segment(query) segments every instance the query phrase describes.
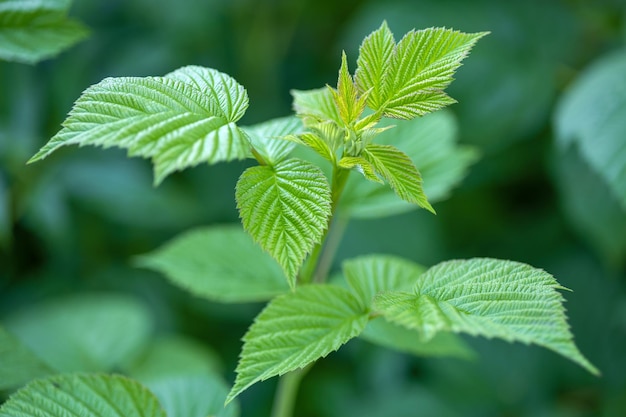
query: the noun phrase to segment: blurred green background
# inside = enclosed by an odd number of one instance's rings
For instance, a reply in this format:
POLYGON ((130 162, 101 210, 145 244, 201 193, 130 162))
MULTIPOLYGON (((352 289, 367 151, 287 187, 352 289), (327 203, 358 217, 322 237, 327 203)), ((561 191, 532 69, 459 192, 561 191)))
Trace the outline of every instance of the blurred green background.
MULTIPOLYGON (((626 51, 626 6, 623 0, 502 1, 320 0, 109 0, 76 2, 70 14, 90 27, 92 36, 57 57, 32 66, 0 61, 0 317, 70 294, 98 291, 130 294, 150 308, 157 334, 183 334, 208 345, 222 358, 225 379, 232 382, 242 334, 262 305, 222 305, 197 299, 176 288, 155 273, 131 267, 132 257, 152 250, 192 226, 238 222, 233 187, 246 162, 198 167, 172 176, 154 190, 149 161, 125 158, 124 151, 69 147, 42 162, 26 166, 25 161, 56 132, 74 101, 86 87, 106 77, 161 75, 188 64, 208 66, 230 74, 247 88, 251 104, 242 124, 251 124, 290 113, 290 89, 309 89, 335 83, 342 49, 347 51, 353 69, 361 39, 386 19, 397 38, 412 28, 447 26, 467 32, 491 30, 461 67, 449 93, 460 102, 450 107, 458 119, 460 141, 478 147, 482 156, 450 199, 436 204, 437 217, 422 210, 378 220, 351 221, 336 260, 371 252, 397 253, 429 266, 445 259, 485 256, 518 260, 547 270, 572 291, 565 294, 570 322, 579 348, 604 374, 594 378, 565 359, 539 348, 478 339, 466 339, 479 352, 476 360, 414 358, 356 340, 317 364, 304 381, 298 399, 298 416, 499 416, 626 417, 626 189, 620 198, 586 157, 584 147, 561 139, 561 109, 574 85, 608 60, 623 62, 626 51)), ((256 385, 240 397, 243 417, 268 416, 275 379, 256 385)), ((626 147, 626 129, 616 121, 611 145, 623 154, 626 147)), ((621 85, 610 100, 626 102, 626 72, 614 72, 621 85)), ((616 120, 626 120, 626 105, 622 105, 616 120)))

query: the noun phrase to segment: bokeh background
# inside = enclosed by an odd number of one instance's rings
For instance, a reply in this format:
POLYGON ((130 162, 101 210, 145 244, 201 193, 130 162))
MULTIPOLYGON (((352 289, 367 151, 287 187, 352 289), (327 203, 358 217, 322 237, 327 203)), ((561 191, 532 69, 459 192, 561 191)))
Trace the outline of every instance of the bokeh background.
MULTIPOLYGON (((188 64, 208 66, 228 73, 247 88, 251 104, 243 124, 251 124, 290 113, 290 89, 309 89, 335 83, 342 49, 348 53, 353 67, 362 38, 386 20, 397 38, 412 28, 444 26, 466 31, 492 31, 475 48, 448 91, 459 103, 450 107, 458 121, 460 142, 476 146, 482 156, 449 199, 436 204, 437 217, 420 210, 379 220, 352 220, 339 250, 337 264, 346 257, 373 252, 396 253, 430 266, 445 259, 484 256, 519 260, 547 270, 573 292, 566 293, 568 313, 578 347, 604 374, 597 379, 564 358, 539 348, 479 339, 466 339, 479 352, 475 360, 416 358, 355 340, 317 364, 304 381, 298 399, 296 416, 381 416, 626 417, 626 210, 575 145, 559 145, 557 122, 559 109, 571 88, 604 59, 626 54, 626 6, 623 0, 528 0, 523 2, 491 0, 344 0, 98 0, 76 1, 70 13, 93 31, 89 38, 57 57, 32 66, 0 61, 0 318, 62 296, 100 290, 131 295, 149 307, 157 334, 183 334, 211 348, 223 362, 224 378, 232 382, 242 334, 262 305, 222 305, 195 298, 174 287, 157 274, 132 267, 133 256, 151 251, 181 232, 198 225, 238 222, 233 187, 246 162, 197 167, 170 177, 158 188, 153 188, 149 161, 125 158, 124 151, 69 147, 38 164, 24 164, 58 129, 73 102, 86 87, 106 77, 161 75, 188 64)), ((276 380, 254 386, 240 397, 243 417, 268 416, 276 380)))

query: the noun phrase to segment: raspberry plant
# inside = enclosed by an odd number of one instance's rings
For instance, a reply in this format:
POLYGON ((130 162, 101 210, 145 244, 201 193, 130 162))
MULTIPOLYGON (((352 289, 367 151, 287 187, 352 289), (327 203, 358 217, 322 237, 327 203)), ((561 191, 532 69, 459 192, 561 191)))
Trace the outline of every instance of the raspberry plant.
MULTIPOLYGON (((466 350, 457 333, 539 345, 565 356, 595 375, 599 371, 579 352, 570 333, 559 290, 565 289, 547 272, 519 262, 484 258, 447 261, 429 268, 392 255, 367 255, 344 261, 339 278, 328 279, 336 244, 330 237, 352 216, 378 216, 416 206, 435 213, 427 195, 428 186, 414 160, 431 161, 433 197, 441 198, 460 179, 473 154, 469 150, 441 142, 414 147, 419 126, 434 117, 422 118, 455 102, 445 91, 458 67, 484 33, 463 33, 441 27, 408 32, 397 42, 385 22, 361 44, 355 72, 351 74, 345 52, 342 56, 336 87, 293 92, 295 115, 251 126, 237 125, 249 106, 245 88, 228 75, 206 67, 186 66, 161 77, 108 78, 84 91, 57 134, 29 161, 36 162, 67 145, 119 147, 153 162, 156 186, 172 173, 201 164, 251 158, 258 163, 243 172, 234 190, 242 226, 214 226, 185 233, 161 249, 138 258, 138 264, 164 273, 174 283, 201 297, 222 302, 269 301, 243 338, 236 379, 226 399, 227 404, 255 383, 280 375, 273 416, 292 416, 298 383, 313 364, 357 336, 404 352, 450 354, 466 350), (443 157, 427 153, 438 148, 443 157)), ((120 376, 80 374, 36 380, 12 396, 0 410, 3 416, 23 416, 35 411, 52 416, 52 402, 80 415, 85 406, 97 411, 87 415, 112 416, 111 403, 117 404, 122 415, 165 416, 153 394, 139 383, 120 376)))

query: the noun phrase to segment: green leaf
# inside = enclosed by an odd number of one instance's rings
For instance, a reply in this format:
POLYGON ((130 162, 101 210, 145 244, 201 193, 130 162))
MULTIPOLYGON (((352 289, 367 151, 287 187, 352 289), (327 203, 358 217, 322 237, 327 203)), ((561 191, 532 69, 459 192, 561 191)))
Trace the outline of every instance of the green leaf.
POLYGON ((287 158, 295 146, 293 142, 285 139, 287 136, 297 134, 302 131, 302 124, 300 120, 293 116, 274 119, 252 126, 241 127, 249 136, 253 147, 263 158, 269 165, 274 165, 287 158))
POLYGON ((396 46, 392 35, 385 22, 381 27, 366 38, 361 46, 357 62, 356 81, 361 93, 370 92, 367 103, 372 109, 389 117, 404 119, 410 119, 432 112, 455 102, 443 90, 452 82, 454 73, 477 40, 486 35, 486 32, 468 34, 443 28, 431 28, 407 33, 396 46))
POLYGON ((0 417, 27 417, 31 416, 46 417, 70 416, 93 417, 111 417, 115 416, 134 417, 166 417, 156 397, 146 388, 136 381, 117 375, 82 375, 62 375, 35 381, 29 384, 10 397, 0 408, 0 417))
POLYGON ((290 287, 295 288, 296 275, 306 256, 321 239, 327 227, 330 214, 330 188, 325 176, 319 168, 306 161, 295 159, 290 159, 280 163, 273 167, 259 166, 248 168, 239 179, 236 189, 236 200, 244 228, 282 267, 287 277, 290 287))
POLYGON ((47 143, 29 162, 33 162, 44 158, 60 147, 75 144, 126 148, 130 155, 150 158, 154 164, 155 184, 159 184, 170 173, 206 162, 211 163, 245 158, 248 154, 249 146, 247 135, 234 123, 245 114, 248 104, 248 98, 245 89, 229 76, 215 70, 196 66, 186 66, 162 77, 136 77, 108 78, 86 90, 76 102, 68 117, 63 124, 64 128, 47 143))
POLYGON ((146 344, 152 325, 149 313, 145 307, 134 299, 126 296, 107 294, 83 294, 68 298, 58 299, 23 311, 6 318, 4 324, 10 332, 50 367, 61 372, 88 371, 108 371, 118 367, 133 358, 146 344))
MULTIPOLYGON (((448 197, 452 188, 465 176, 469 166, 476 158, 476 151, 470 147, 457 145, 458 129, 456 120, 453 114, 446 109, 426 116, 408 121, 402 121, 383 119, 381 125, 389 125, 393 122, 395 127, 376 136, 376 142, 380 144, 394 145, 406 153, 419 169, 423 180, 423 189, 430 202, 440 201, 448 197)), ((382 186, 356 177, 350 177, 341 201, 340 209, 343 213, 353 217, 361 218, 382 217, 413 210, 416 206, 398 198, 390 187, 386 185, 382 186)))
POLYGON ((335 103, 331 90, 326 87, 304 91, 294 90, 290 90, 293 97, 293 107, 297 115, 303 119, 305 126, 312 125, 330 120, 340 126, 343 124, 335 103))
POLYGON ((239 225, 224 225, 199 228, 185 233, 156 251, 138 258, 137 265, 161 272, 174 284, 200 297, 215 301, 234 303, 269 300, 276 295, 288 290, 282 270, 276 262, 261 249, 239 225))
POLYGON ((455 357, 465 359, 473 359, 476 353, 458 336, 453 333, 445 332, 437 333, 432 339, 425 341, 421 335, 413 330, 391 323, 381 317, 370 321, 363 332, 359 337, 369 342, 388 348, 422 357, 455 357))
POLYGON ((544 271, 518 262, 483 258, 443 262, 431 268, 422 275, 411 292, 395 291, 381 293, 375 297, 374 307, 389 321, 418 331, 426 341, 442 331, 461 333, 492 338, 497 337, 510 342, 517 341, 527 344, 536 344, 552 350, 570 359, 594 374, 599 374, 598 370, 579 352, 573 341, 562 304, 564 299, 556 289, 563 289, 552 276, 544 271))
POLYGON ((244 337, 244 345, 236 371, 237 375, 235 383, 227 398, 229 402, 254 383, 301 368, 318 359, 324 357, 361 333, 368 321, 368 313, 348 290, 332 285, 319 285, 301 286, 294 292, 281 295, 272 300, 259 315, 244 337))
POLYGON ((55 55, 87 37, 88 31, 84 25, 67 17, 67 12, 71 2, 67 0, 29 0, 3 0, 0 4, 0 59, 32 64, 55 55))
POLYGON ((583 72, 563 97, 557 109, 555 121, 557 136, 563 149, 573 143, 577 144, 582 156, 607 184, 626 213, 626 80, 624 76, 626 72, 626 53, 620 52, 603 57, 583 72))
POLYGON ((296 143, 303 145, 311 149, 324 158, 334 164, 336 159, 335 153, 334 152, 329 145, 327 140, 325 140, 317 134, 309 132, 305 132, 297 136, 292 136, 288 138, 296 143))
POLYGON ((352 77, 348 71, 347 58, 344 51, 342 54, 342 62, 339 73, 337 86, 337 90, 330 89, 340 116, 345 126, 351 126, 358 118, 365 109, 367 94, 364 94, 361 98, 357 98, 357 90, 352 77))
POLYGON ((404 153, 395 147, 390 145, 369 144, 364 150, 363 157, 371 163, 379 174, 388 181, 390 186, 401 199, 424 208, 434 213, 434 210, 428 201, 426 196, 422 188, 422 179, 419 172, 409 157, 404 153))
POLYGON ((363 175, 367 179, 374 182, 382 184, 383 182, 376 174, 374 166, 366 159, 362 157, 348 157, 344 157, 340 160, 338 165, 343 168, 350 169, 354 169, 363 175))
POLYGON ((2 327, 0 327, 0 390, 3 390, 19 386, 33 379, 45 376, 54 372, 51 368, 44 363, 29 349, 16 338, 2 327))

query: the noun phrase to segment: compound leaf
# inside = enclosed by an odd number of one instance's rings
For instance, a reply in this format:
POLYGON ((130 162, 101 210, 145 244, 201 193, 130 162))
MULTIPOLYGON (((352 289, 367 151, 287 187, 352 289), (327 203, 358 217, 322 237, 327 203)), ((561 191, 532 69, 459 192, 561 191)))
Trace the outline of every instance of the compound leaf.
POLYGON ((245 133, 234 123, 244 114, 249 102, 245 89, 229 76, 213 69, 188 65, 162 77, 134 77, 108 78, 86 90, 77 101, 63 124, 64 128, 48 142, 29 162, 33 162, 44 158, 60 147, 72 144, 127 148, 130 155, 150 158, 154 165, 156 185, 172 172, 197 165, 204 162, 213 163, 245 158, 248 154, 249 143, 245 133))
POLYGON ((306 256, 321 239, 327 227, 330 214, 330 188, 323 172, 316 166, 308 162, 294 158, 279 163, 274 166, 259 166, 248 168, 239 179, 236 189, 236 200, 244 228, 282 267, 287 277, 290 287, 295 287, 296 276, 300 267, 306 256))
POLYGON ((294 292, 281 295, 272 300, 259 315, 244 337, 244 344, 237 369, 236 381, 226 400, 230 401, 254 383, 301 368, 318 359, 324 357, 361 333, 368 321, 368 313, 354 296, 346 289, 329 284, 301 286, 294 292))
POLYGON ((529 344, 536 344, 552 350, 572 360, 593 374, 599 374, 598 370, 580 353, 573 341, 573 337, 569 329, 563 306, 563 298, 557 289, 563 289, 550 274, 525 264, 511 261, 479 258, 475 259, 443 262, 429 269, 418 279, 412 291, 393 291, 381 293, 375 297, 374 306, 387 320, 419 332, 426 341, 442 331, 448 331, 492 338, 497 337, 510 342, 517 341, 529 344))
POLYGON ((388 26, 384 22, 381 27, 366 38, 361 46, 356 71, 357 84, 362 94, 371 90, 367 103, 371 108, 385 116, 402 119, 410 119, 432 112, 455 102, 443 90, 452 82, 454 73, 473 46, 486 32, 468 34, 443 28, 433 28, 417 31, 410 31, 396 45, 388 26))
POLYGON ((165 413, 154 395, 140 383, 119 375, 99 375, 72 374, 55 376, 50 378, 33 381, 10 397, 0 408, 0 417, 24 417, 31 416, 46 417, 69 416, 94 417, 165 417, 165 413))
POLYGON ((88 35, 88 31, 84 25, 67 17, 67 12, 71 2, 67 0, 41 0, 37 1, 15 0, 5 0, 0 3, 0 59, 32 64, 55 55, 83 39, 88 35))
POLYGON ((238 224, 200 228, 185 233, 156 251, 138 258, 138 265, 164 273, 170 281, 197 296, 220 302, 246 302, 267 300, 289 289, 285 281, 283 272, 277 263, 252 240, 238 224))
POLYGON ((422 179, 419 172, 409 157, 404 153, 395 147, 390 145, 370 144, 363 150, 363 157, 373 165, 377 173, 387 180, 389 184, 398 196, 405 201, 415 204, 428 210, 434 213, 434 210, 428 201, 426 196, 422 188, 422 179))
POLYGON ((295 115, 286 117, 273 119, 262 123, 251 126, 241 127, 249 136, 253 147, 263 158, 269 165, 274 165, 283 160, 288 156, 295 146, 295 142, 284 139, 287 137, 302 132, 302 122, 295 115))

